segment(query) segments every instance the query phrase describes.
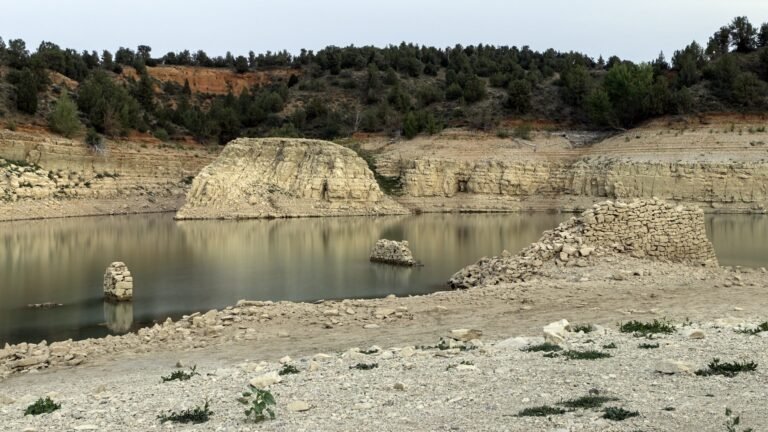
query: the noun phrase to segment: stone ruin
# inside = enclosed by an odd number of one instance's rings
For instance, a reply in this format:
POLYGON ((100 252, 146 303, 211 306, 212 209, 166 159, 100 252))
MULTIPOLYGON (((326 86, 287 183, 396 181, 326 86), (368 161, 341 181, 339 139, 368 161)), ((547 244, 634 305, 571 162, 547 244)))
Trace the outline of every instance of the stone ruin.
POLYGON ((370 261, 396 265, 408 266, 412 266, 416 264, 407 241, 399 242, 385 239, 381 239, 376 242, 370 254, 370 261))
POLYGON ((104 277, 104 281, 103 285, 105 297, 110 300, 123 301, 128 301, 132 300, 133 294, 133 279, 131 273, 123 262, 113 262, 106 270, 104 277))
POLYGON ((698 208, 672 204, 654 198, 650 200, 636 200, 630 203, 605 201, 559 225, 556 229, 545 232, 538 242, 532 244, 514 256, 505 250, 500 257, 484 257, 474 264, 464 268, 452 276, 448 283, 453 289, 524 281, 540 273, 545 262, 554 260, 556 265, 571 266, 584 266, 595 251, 625 253, 637 258, 647 258, 695 265, 718 266, 713 246, 706 235, 703 211, 698 208))

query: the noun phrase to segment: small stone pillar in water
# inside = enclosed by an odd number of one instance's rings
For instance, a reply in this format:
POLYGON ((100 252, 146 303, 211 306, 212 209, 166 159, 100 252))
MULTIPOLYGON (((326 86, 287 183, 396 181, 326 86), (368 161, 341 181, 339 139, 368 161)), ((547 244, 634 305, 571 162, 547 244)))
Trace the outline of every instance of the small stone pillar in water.
POLYGON ((123 301, 128 301, 132 300, 133 294, 133 279, 130 272, 125 264, 121 262, 113 262, 106 270, 104 277, 104 281, 103 285, 105 297, 112 300, 123 301))

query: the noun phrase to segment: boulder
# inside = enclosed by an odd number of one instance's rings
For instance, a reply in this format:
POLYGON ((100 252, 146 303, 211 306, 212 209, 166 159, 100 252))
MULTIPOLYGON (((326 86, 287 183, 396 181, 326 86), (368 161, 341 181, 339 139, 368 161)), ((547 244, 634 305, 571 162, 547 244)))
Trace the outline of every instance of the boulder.
POLYGON ((254 378, 249 381, 250 385, 251 385, 257 388, 262 389, 269 387, 271 385, 281 382, 282 378, 277 371, 273 371, 259 376, 254 378))
POLYGON ((399 242, 385 239, 382 239, 377 241, 372 250, 370 256, 370 261, 405 266, 413 266, 416 262, 413 257, 407 241, 403 241, 399 242))
POLYGON ((564 319, 559 321, 551 323, 543 327, 543 336, 546 342, 556 344, 560 344, 564 342, 571 328, 569 322, 564 319))

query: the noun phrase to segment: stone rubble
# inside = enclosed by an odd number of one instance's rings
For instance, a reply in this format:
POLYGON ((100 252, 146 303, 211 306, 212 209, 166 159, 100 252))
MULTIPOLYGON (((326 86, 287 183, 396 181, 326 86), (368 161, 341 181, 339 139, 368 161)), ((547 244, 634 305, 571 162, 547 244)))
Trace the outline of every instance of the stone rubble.
POLYGON ((395 265, 412 266, 416 264, 416 262, 409 247, 409 243, 404 240, 400 242, 386 239, 380 239, 375 244, 370 254, 370 261, 395 265))
MULTIPOLYGON (((539 241, 524 249, 517 256, 504 251, 500 257, 484 258, 454 274, 448 283, 452 288, 469 288, 482 285, 524 281, 540 274, 545 262, 554 260, 558 265, 585 267, 596 259, 609 253, 625 253, 637 258, 647 257, 656 260, 665 260, 692 265, 717 266, 717 261, 712 244, 708 240, 704 223, 704 213, 700 209, 678 206, 655 199, 646 201, 636 200, 630 203, 606 201, 561 224, 556 229, 545 232, 539 241)), ((618 281, 625 276, 617 275, 618 281)))

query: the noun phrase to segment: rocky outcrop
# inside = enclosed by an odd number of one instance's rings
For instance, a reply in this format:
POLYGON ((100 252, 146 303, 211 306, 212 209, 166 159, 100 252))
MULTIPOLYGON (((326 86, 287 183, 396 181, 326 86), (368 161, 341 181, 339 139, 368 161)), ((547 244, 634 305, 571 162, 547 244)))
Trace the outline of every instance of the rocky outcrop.
POLYGON ((104 214, 148 212, 178 208, 194 175, 213 159, 213 155, 199 148, 184 147, 172 148, 134 142, 106 142, 103 151, 96 152, 81 142, 53 136, 2 130, 0 134, 0 220, 104 214), (86 202, 96 203, 90 207, 86 202))
POLYGON ((713 208, 731 208, 738 211, 762 211, 768 208, 768 161, 659 161, 616 158, 583 157, 574 161, 558 160, 501 160, 459 161, 435 158, 418 159, 406 162, 399 173, 402 185, 402 197, 397 200, 409 207, 417 207, 425 211, 439 211, 457 208, 467 210, 517 210, 528 200, 562 200, 563 205, 577 200, 650 198, 654 197, 713 208))
POLYGON ((541 239, 514 256, 506 251, 500 257, 484 258, 454 274, 448 283, 453 288, 467 288, 484 285, 524 281, 538 274, 545 262, 554 260, 556 264, 568 266, 584 266, 596 252, 608 252, 628 253, 635 257, 644 257, 696 265, 718 265, 714 249, 706 235, 703 210, 675 205, 654 199, 645 201, 637 200, 630 203, 606 201, 563 223, 555 229, 544 233, 541 239))
POLYGON ((240 138, 229 143, 216 161, 204 168, 194 180, 185 205, 177 213, 177 219, 230 219, 319 216, 405 214, 406 210, 382 192, 366 162, 350 149, 330 142, 315 140, 274 138, 254 139, 240 138))
POLYGON ((416 262, 413 257, 407 241, 399 242, 385 239, 381 239, 376 242, 370 254, 370 261, 396 265, 409 266, 413 266, 416 262))
POLYGON ((105 272, 103 286, 105 297, 112 300, 123 301, 130 301, 133 297, 133 277, 125 264, 121 262, 113 262, 107 268, 105 272))

